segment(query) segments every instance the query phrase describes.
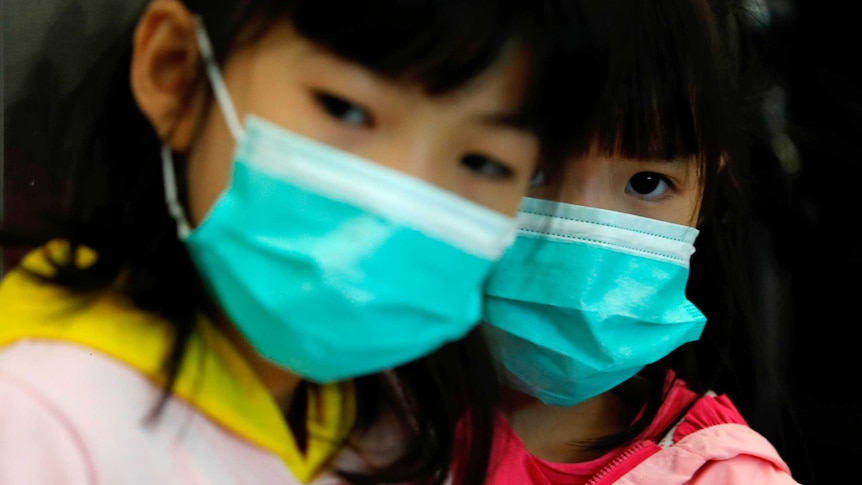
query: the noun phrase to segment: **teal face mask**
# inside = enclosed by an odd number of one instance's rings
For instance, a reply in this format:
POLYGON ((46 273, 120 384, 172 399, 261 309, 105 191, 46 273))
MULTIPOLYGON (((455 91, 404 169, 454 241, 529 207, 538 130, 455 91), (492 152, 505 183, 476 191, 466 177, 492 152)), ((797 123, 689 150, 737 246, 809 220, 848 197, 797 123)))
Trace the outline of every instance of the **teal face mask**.
POLYGON ((493 352, 510 386, 534 396, 550 405, 571 406, 611 389, 633 376, 645 366, 662 358, 684 343, 698 339, 707 319, 685 296, 690 260, 698 231, 694 228, 612 211, 526 198, 519 214, 520 230, 516 241, 495 268, 485 290, 484 329, 493 352))
POLYGON ((478 323, 481 312, 481 287, 492 265, 514 239, 516 221, 432 185, 298 135, 251 115, 242 129, 202 31, 199 38, 216 96, 237 142, 231 183, 200 225, 191 229, 176 198, 173 162, 169 148, 162 151, 168 205, 204 281, 231 320, 261 356, 312 381, 323 383, 376 372, 422 357, 446 343, 460 338, 478 323))

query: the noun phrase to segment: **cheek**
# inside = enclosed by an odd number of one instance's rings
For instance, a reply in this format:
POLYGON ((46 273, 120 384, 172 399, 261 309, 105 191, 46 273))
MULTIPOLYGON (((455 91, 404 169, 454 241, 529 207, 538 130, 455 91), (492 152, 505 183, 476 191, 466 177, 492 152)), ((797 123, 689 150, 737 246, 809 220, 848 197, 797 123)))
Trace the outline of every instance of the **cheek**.
POLYGON ((677 213, 679 214, 678 218, 675 222, 693 227, 697 227, 701 207, 703 200, 703 191, 698 183, 692 183, 688 190, 679 199, 677 213))
POLYGON ((699 196, 696 201, 688 205, 688 217, 684 223, 684 224, 695 228, 698 224, 700 216, 700 210, 702 201, 699 196))
POLYGON ((208 118, 200 134, 192 145, 187 158, 188 162, 186 174, 188 199, 191 223, 196 226, 204 219, 221 194, 228 186, 233 165, 232 155, 235 144, 232 137, 220 119, 220 114, 210 109, 208 118))
POLYGON ((639 214, 656 219, 677 224, 695 227, 697 224, 700 202, 700 195, 693 193, 688 193, 668 201, 649 208, 646 214, 639 214))
POLYGON ((682 225, 695 227, 697 220, 697 208, 689 204, 678 204, 678 207, 671 211, 665 211, 668 215, 660 218, 666 221, 682 225))
POLYGON ((519 179, 510 181, 506 183, 484 184, 474 192, 470 198, 475 201, 500 213, 510 216, 515 216, 521 205, 522 199, 527 193, 529 180, 523 177, 523 180, 519 179))

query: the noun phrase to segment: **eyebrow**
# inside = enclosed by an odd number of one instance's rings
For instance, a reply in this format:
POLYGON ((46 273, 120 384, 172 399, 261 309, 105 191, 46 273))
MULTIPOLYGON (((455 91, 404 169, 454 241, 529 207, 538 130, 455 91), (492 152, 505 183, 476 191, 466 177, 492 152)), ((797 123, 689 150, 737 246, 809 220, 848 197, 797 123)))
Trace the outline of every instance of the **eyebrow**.
POLYGON ((688 156, 679 156, 669 159, 660 159, 656 161, 663 163, 670 165, 690 165, 698 162, 698 157, 694 155, 688 156))
POLYGON ((523 131, 532 132, 536 130, 530 124, 525 114, 520 111, 502 111, 483 114, 477 116, 478 121, 485 124, 523 131))
POLYGON ((633 160, 643 163, 658 163, 670 165, 686 165, 692 162, 692 161, 696 161, 696 157, 692 156, 688 157, 660 158, 659 157, 653 158, 633 158, 633 160))
POLYGON ((649 159, 637 158, 633 159, 638 165, 649 164, 657 164, 663 167, 667 170, 672 170, 676 171, 683 170, 687 170, 691 167, 697 164, 697 157, 676 157, 674 158, 659 158, 649 159))

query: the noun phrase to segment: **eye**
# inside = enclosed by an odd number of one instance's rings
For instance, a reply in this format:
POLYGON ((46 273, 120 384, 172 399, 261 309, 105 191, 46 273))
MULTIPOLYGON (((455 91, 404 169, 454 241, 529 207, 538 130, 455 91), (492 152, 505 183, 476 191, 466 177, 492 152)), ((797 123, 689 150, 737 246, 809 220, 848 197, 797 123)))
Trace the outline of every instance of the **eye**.
POLYGON ((374 119, 368 110, 359 105, 335 95, 323 92, 316 92, 314 95, 317 102, 324 111, 333 118, 347 125, 362 127, 370 127, 374 125, 374 119))
POLYGON ((654 200, 662 197, 669 191, 673 189, 673 185, 667 177, 658 173, 652 172, 639 172, 632 176, 626 185, 625 192, 648 200, 654 200))
POLYGON ((534 172, 529 182, 529 187, 537 187, 545 185, 546 181, 546 175, 544 170, 539 166, 534 172))
POLYGON ((513 174, 513 170, 508 166, 501 162, 485 156, 476 154, 465 155, 461 160, 461 163, 472 172, 484 178, 501 179, 509 179, 513 174))

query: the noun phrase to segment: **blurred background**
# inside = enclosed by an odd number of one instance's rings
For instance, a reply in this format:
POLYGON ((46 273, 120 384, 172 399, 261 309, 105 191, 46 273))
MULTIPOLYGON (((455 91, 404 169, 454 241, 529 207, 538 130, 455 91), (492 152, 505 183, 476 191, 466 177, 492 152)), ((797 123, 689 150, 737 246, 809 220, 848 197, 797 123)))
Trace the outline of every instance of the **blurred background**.
MULTIPOLYGON (((772 393, 781 383, 765 382, 753 371, 751 386, 760 391, 751 415, 751 425, 770 438, 789 463, 798 481, 809 485, 845 482, 852 466, 862 463, 862 401, 855 383, 860 382, 862 348, 856 326, 862 324, 858 302, 862 300, 862 237, 858 236, 862 193, 862 84, 859 73, 860 27, 847 2, 816 0, 751 0, 751 5, 764 27, 755 33, 763 48, 765 65, 773 81, 763 109, 767 137, 752 150, 762 160, 755 175, 756 205, 752 217, 761 222, 757 242, 753 247, 762 263, 757 269, 760 296, 767 304, 761 319, 769 337, 762 350, 778 364, 787 394, 772 393), (784 405, 775 407, 776 395, 784 405)), ((76 127, 65 122, 63 100, 73 97, 82 83, 95 82, 85 74, 122 30, 127 29, 145 0, 0 0, 2 23, 0 86, 2 93, 0 134, 0 216, 6 227, 38 223, 40 212, 57 204, 62 180, 48 180, 46 168, 61 162, 63 149, 50 142, 60 133, 74 133, 76 127)), ((6 249, 0 260, 0 275, 17 262, 23 252, 6 249)))
MULTIPOLYGON (((53 141, 59 139, 59 134, 75 128, 68 126, 63 112, 70 107, 65 102, 85 80, 87 69, 96 62, 116 38, 135 18, 145 0, 0 0, 2 16, 2 58, 3 117, 2 152, 0 162, 0 216, 7 226, 35 223, 41 211, 57 203, 59 180, 48 180, 46 173, 47 164, 57 163, 62 151, 53 141)), ((14 264, 24 252, 7 249, 0 260, 0 274, 14 264)))
POLYGON ((858 66, 860 42, 858 18, 844 11, 848 4, 830 0, 786 0, 771 6, 776 13, 770 28, 770 67, 775 73, 782 103, 774 108, 784 112, 776 121, 773 149, 788 168, 785 179, 765 178, 757 182, 764 188, 760 207, 771 222, 772 251, 791 292, 775 305, 784 309, 775 334, 784 346, 782 353, 794 416, 781 420, 786 433, 782 451, 801 481, 810 484, 846 483, 849 471, 862 462, 862 400, 855 385, 860 382, 862 349, 856 326, 862 323, 858 303, 862 294, 862 239, 859 228, 862 193, 857 185, 862 177, 862 75, 858 66), (787 197, 781 201, 767 198, 773 194, 787 197), (775 191, 780 182, 790 189, 775 191))

